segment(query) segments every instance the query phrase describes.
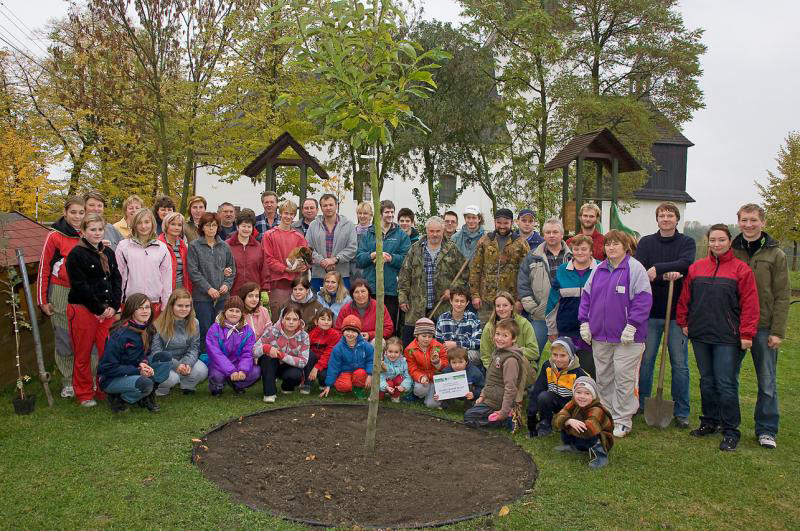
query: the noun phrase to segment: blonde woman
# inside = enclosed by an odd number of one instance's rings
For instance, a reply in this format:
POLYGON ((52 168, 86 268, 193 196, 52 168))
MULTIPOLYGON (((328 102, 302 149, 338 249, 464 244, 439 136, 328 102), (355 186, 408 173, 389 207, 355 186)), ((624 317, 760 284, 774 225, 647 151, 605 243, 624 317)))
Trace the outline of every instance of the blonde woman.
POLYGON ((139 196, 134 194, 128 197, 123 203, 124 217, 112 225, 117 229, 123 239, 125 238, 129 238, 131 232, 130 228, 133 224, 133 218, 136 213, 143 208, 144 204, 143 200, 139 196))
POLYGON ((317 295, 317 300, 323 307, 331 310, 334 315, 333 320, 335 322, 342 307, 346 304, 350 303, 352 300, 344 284, 341 274, 336 271, 331 271, 326 273, 323 279, 323 285, 317 295))
POLYGON ((156 396, 163 396, 169 393, 170 389, 179 383, 183 394, 195 394, 196 386, 207 378, 209 368, 199 358, 200 333, 199 324, 194 311, 191 294, 185 288, 176 288, 170 296, 164 310, 154 322, 156 332, 153 338, 151 349, 151 356, 164 352, 171 357, 171 369, 168 378, 159 385, 156 391, 156 396))
MULTIPOLYGON (((370 228, 373 224, 374 216, 373 208, 370 202, 364 201, 357 206, 356 212, 358 222, 356 226, 357 244, 357 249, 360 248, 361 242, 363 238, 368 232, 370 228)), ((351 260, 350 275, 351 282, 359 278, 364 278, 363 269, 357 266, 357 260, 351 260)))
POLYGON ((162 305, 166 303, 173 289, 173 273, 171 252, 167 246, 156 238, 156 223, 153 213, 146 208, 134 214, 130 237, 120 242, 116 250, 116 257, 122 279, 123 301, 132 293, 143 293, 149 298, 154 317, 160 313, 162 305))

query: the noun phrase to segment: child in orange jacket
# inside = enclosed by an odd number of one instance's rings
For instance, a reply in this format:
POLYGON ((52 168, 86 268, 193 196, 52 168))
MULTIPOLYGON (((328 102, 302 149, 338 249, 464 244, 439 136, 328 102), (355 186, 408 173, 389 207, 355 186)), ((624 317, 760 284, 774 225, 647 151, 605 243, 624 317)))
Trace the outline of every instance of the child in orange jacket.
POLYGON ((434 393, 433 376, 448 366, 447 350, 443 344, 433 339, 435 331, 435 326, 432 320, 424 317, 416 321, 414 329, 415 339, 406 348, 404 353, 413 382, 413 395, 425 401, 425 405, 430 408, 437 408, 441 405, 433 397, 434 393))

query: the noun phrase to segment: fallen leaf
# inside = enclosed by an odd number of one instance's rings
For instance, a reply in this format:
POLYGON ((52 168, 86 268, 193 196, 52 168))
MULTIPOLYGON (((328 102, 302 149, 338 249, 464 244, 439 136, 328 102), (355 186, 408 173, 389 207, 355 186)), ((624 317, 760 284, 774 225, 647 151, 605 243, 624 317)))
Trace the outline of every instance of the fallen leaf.
POLYGON ((209 447, 205 445, 202 445, 198 448, 204 449, 202 450, 208 451, 209 447))
POLYGON ((307 461, 312 461, 316 459, 316 456, 314 454, 310 454, 304 459, 307 461))
POLYGON ((498 515, 499 517, 503 517, 508 515, 510 511, 510 510, 508 506, 504 506, 499 510, 498 515))
POLYGON ((314 418, 315 417, 315 413, 312 413, 310 417, 310 418, 314 418))
POLYGON ((325 493, 324 496, 325 499, 330 500, 332 499, 332 495, 328 494, 330 493, 325 493))
POLYGON ((151 476, 147 476, 143 481, 144 486, 145 485, 149 485, 153 483, 155 480, 155 478, 151 476))
POLYGON ((243 420, 243 416, 240 416, 238 420, 240 422, 244 421, 243 420))
POLYGON ((198 443, 202 442, 202 440, 197 438, 194 438, 190 440, 194 443, 198 443))

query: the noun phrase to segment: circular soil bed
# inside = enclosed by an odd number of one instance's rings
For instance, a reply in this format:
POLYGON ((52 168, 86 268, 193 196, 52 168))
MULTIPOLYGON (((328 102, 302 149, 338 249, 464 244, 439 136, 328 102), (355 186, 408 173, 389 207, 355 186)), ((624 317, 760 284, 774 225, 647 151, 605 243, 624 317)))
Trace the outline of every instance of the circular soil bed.
POLYGON ((265 510, 277 516, 309 524, 381 527, 418 527, 443 524, 488 514, 517 499, 533 487, 538 471, 530 456, 505 435, 470 429, 459 423, 398 409, 380 407, 376 456, 364 458, 363 447, 367 413, 367 406, 326 404, 291 407, 261 412, 229 422, 209 432, 193 451, 194 461, 206 477, 251 508, 265 510))

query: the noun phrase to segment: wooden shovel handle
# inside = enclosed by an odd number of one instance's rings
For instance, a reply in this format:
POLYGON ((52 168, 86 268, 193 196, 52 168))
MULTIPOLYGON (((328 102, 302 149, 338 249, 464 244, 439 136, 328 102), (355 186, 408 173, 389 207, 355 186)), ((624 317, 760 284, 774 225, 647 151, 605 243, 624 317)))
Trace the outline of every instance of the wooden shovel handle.
POLYGON ((661 358, 660 362, 658 383, 657 390, 657 395, 660 400, 663 392, 664 373, 668 344, 668 340, 670 325, 670 321, 674 288, 674 280, 670 280, 669 283, 667 304, 663 338, 663 342, 661 348, 661 358))

